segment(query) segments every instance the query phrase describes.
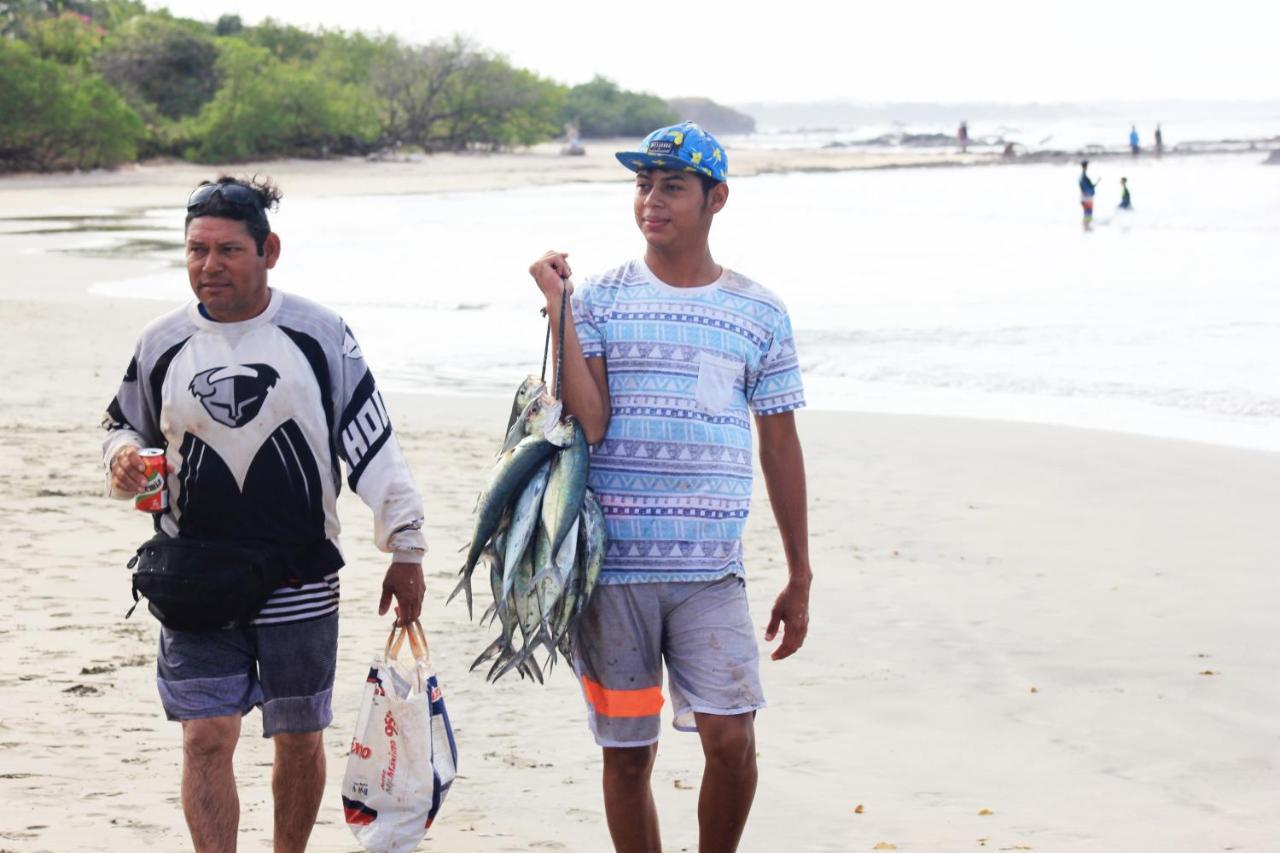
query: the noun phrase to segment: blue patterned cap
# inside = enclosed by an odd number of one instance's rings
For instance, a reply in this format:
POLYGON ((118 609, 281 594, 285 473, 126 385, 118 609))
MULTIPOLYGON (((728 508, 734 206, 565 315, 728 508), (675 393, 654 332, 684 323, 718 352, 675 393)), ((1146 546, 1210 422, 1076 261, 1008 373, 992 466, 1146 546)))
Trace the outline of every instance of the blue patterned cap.
POLYGON ((683 171, 703 174, 719 182, 727 181, 727 156, 722 146, 714 137, 692 121, 685 122, 653 131, 642 142, 638 151, 617 152, 615 156, 625 166, 634 172, 643 169, 656 169, 670 171, 683 171))

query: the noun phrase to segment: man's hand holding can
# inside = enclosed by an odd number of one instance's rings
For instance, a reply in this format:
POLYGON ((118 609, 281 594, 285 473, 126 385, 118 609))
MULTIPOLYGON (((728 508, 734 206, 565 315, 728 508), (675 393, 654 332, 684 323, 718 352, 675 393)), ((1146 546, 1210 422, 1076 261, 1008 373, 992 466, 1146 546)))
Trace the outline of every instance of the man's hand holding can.
POLYGON ((147 474, 146 465, 139 453, 139 448, 132 445, 126 445, 116 453, 110 465, 111 485, 117 493, 136 495, 144 491, 147 485, 147 474))
POLYGON ((140 511, 154 513, 167 511, 168 499, 165 455, 162 448, 138 448, 128 444, 115 455, 110 466, 112 487, 119 493, 135 495, 135 508, 140 511))

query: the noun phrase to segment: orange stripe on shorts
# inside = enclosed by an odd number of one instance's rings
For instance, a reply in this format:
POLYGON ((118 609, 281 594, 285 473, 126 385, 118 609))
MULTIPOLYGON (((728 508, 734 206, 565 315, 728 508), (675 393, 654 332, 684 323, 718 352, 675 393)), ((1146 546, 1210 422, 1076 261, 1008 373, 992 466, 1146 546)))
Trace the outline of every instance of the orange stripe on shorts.
POLYGON ((616 718, 625 718, 651 716, 659 713, 664 701, 660 686, 628 690, 615 690, 606 688, 586 676, 582 676, 581 681, 587 700, 599 715, 616 718))

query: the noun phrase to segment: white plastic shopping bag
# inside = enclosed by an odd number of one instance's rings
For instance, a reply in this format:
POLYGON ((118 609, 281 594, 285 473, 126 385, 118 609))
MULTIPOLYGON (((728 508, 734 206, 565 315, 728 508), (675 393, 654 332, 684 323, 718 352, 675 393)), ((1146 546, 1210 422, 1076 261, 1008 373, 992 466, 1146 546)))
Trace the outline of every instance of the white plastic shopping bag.
POLYGON ((436 676, 431 672, 426 638, 419 622, 405 629, 393 628, 381 658, 375 658, 369 672, 343 781, 342 798, 346 821, 365 850, 381 853, 407 853, 418 846, 435 817, 456 775, 456 745, 436 676), (413 656, 412 665, 397 659, 406 638, 413 656))

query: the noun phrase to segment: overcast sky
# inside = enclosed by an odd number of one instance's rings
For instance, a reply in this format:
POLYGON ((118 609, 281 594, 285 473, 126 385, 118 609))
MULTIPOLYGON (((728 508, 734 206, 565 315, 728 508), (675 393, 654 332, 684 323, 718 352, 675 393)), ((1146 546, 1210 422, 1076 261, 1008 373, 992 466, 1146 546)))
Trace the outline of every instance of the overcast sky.
POLYGON ((614 3, 603 0, 473 0, 466 2, 287 0, 146 0, 149 7, 167 6, 175 15, 211 20, 225 13, 238 14, 249 24, 267 15, 302 26, 382 31, 419 44, 460 33, 545 76, 574 85, 600 72, 624 86, 665 96, 704 95, 725 103, 845 99, 865 101, 1000 102, 1187 99, 1192 100, 1250 100, 1280 98, 1280 0, 1214 0, 1210 2, 1112 0, 1054 3, 1037 0, 830 2, 779 0, 774 2, 614 3))

